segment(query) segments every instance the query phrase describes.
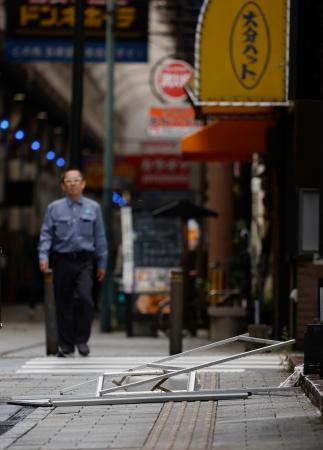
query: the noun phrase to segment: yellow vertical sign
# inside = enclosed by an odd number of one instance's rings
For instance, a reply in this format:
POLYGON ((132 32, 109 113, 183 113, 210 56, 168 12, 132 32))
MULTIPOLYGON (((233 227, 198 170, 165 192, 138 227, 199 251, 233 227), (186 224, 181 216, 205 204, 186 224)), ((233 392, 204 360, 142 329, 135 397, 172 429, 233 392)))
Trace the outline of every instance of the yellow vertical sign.
POLYGON ((200 13, 196 39, 195 83, 194 90, 195 95, 201 103, 223 104, 248 103, 266 104, 285 103, 287 99, 288 67, 289 6, 289 0, 276 0, 272 1, 264 0, 205 0, 200 13))

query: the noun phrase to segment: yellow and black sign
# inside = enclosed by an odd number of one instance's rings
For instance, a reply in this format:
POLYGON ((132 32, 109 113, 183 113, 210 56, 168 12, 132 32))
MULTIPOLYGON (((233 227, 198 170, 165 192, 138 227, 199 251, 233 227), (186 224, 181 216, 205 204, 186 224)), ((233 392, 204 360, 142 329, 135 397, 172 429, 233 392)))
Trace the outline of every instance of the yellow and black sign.
POLYGON ((287 92, 288 78, 289 0, 276 0, 272 1, 264 0, 210 0, 204 3, 199 19, 196 47, 197 48, 193 92, 198 101, 202 104, 215 104, 222 105, 247 103, 268 104, 287 103, 287 92))
MULTIPOLYGON (((75 0, 8 0, 6 8, 7 14, 7 31, 6 33, 9 38, 56 38, 65 38, 71 37, 75 23, 75 0)), ((147 0, 124 0, 121 2, 116 1, 115 22, 115 32, 117 40, 147 40, 148 30, 148 4, 147 0)), ((107 4, 106 0, 85 0, 84 25, 86 38, 91 39, 105 39, 106 15, 107 4)))

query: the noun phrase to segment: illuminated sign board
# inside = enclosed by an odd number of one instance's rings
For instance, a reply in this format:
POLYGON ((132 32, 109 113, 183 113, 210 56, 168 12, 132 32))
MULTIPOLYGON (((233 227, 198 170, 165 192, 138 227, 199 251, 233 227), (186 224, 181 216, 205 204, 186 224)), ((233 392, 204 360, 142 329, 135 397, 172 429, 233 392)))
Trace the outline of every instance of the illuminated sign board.
MULTIPOLYGON (((75 0, 11 0, 6 2, 6 38, 5 53, 8 58, 19 60, 42 60, 65 61, 71 60, 73 51, 72 41, 75 22, 75 0)), ((116 44, 116 61, 123 62, 147 62, 148 21, 148 5, 146 0, 118 0, 116 6, 114 21, 116 44)), ((85 59, 89 61, 96 61, 100 62, 105 60, 105 38, 107 7, 106 0, 86 0, 84 11, 85 51, 85 59)))
POLYGON ((199 105, 217 105, 221 106, 240 105, 267 105, 288 104, 288 58, 289 36, 289 0, 251 0, 205 0, 200 11, 196 34, 194 80, 190 88, 195 103, 199 105))

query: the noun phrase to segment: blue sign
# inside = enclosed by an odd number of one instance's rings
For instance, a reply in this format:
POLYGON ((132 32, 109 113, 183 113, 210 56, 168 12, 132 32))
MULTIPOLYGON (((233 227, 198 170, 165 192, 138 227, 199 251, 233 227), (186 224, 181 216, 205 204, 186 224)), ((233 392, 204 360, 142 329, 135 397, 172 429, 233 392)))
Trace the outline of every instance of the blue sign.
MULTIPOLYGON (((70 42, 64 41, 56 41, 51 40, 47 41, 39 40, 20 40, 10 39, 6 41, 4 51, 6 59, 14 61, 25 61, 34 62, 38 61, 63 62, 71 62, 73 58, 73 46, 70 42)), ((147 42, 129 41, 117 41, 115 44, 115 61, 119 63, 142 63, 148 61, 148 47, 147 42)), ((99 63, 106 62, 105 43, 101 41, 86 41, 84 49, 84 59, 86 62, 99 63)))
MULTIPOLYGON (((6 24, 5 55, 7 59, 19 61, 41 61, 68 62, 73 59, 73 33, 75 25, 75 0, 11 0, 6 2, 6 24)), ((114 15, 115 57, 115 62, 148 62, 148 0, 116 0, 116 6, 114 15)), ((107 7, 106 0, 84 0, 84 32, 85 38, 84 59, 88 62, 102 62, 106 60, 105 48, 107 7)))

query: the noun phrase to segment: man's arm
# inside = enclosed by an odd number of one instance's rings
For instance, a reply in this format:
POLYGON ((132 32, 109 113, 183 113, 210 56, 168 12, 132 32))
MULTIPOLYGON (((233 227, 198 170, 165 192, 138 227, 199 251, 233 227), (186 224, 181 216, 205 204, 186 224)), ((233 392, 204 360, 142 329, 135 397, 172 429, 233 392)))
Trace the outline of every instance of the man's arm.
POLYGON ((96 213, 96 217, 94 233, 94 240, 95 252, 97 263, 97 277, 98 281, 102 281, 105 275, 106 270, 107 258, 108 254, 107 245, 104 222, 103 221, 102 212, 100 206, 98 205, 96 213))
POLYGON ((53 221, 50 212, 49 208, 47 208, 46 214, 41 228, 39 242, 38 246, 39 258, 39 267, 42 272, 46 273, 49 267, 49 253, 52 245, 53 239, 53 221))

